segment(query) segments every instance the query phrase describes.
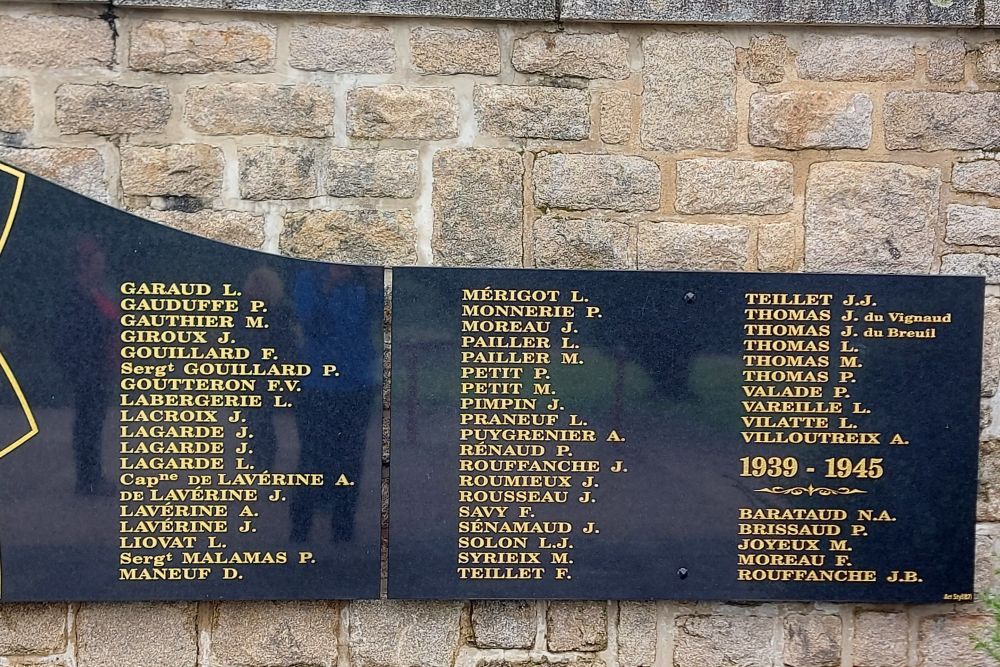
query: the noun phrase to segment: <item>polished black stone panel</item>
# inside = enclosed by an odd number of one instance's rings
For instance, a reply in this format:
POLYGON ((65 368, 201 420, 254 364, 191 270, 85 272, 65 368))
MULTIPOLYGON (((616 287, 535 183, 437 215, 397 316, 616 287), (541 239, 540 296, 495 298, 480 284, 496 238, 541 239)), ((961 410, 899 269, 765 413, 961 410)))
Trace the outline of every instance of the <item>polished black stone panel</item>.
MULTIPOLYGON (((971 600, 983 295, 983 279, 958 277, 432 269, 394 270, 391 490, 388 595, 401 598, 567 598, 936 602, 971 600)), ((304 262, 218 244, 130 216, 0 165, 0 600, 271 599, 375 598, 379 595, 383 269, 304 262)))
POLYGON ((380 548, 383 268, 305 262, 232 247, 151 223, 0 164, 0 600, 334 599, 379 597, 380 548))
POLYGON ((565 271, 402 268, 393 277, 392 423, 388 595, 400 598, 531 598, 934 602, 970 600, 972 589, 984 282, 972 277, 565 271))

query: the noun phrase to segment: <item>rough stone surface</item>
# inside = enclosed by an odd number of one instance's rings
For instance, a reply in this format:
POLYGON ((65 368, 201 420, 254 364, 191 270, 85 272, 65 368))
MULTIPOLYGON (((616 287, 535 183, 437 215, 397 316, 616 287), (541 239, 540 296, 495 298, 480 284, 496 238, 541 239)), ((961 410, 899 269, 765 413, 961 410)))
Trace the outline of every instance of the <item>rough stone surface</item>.
POLYGON ((529 601, 484 601, 473 602, 472 611, 472 624, 475 646, 482 648, 513 648, 528 649, 534 645, 536 633, 536 603, 529 601))
POLYGON ((373 139, 398 138, 432 140, 450 138, 458 135, 458 104, 453 90, 449 88, 382 86, 357 88, 348 93, 347 110, 348 130, 349 136, 373 139))
POLYGON ((985 9, 984 22, 986 26, 1000 26, 1000 0, 985 0, 985 9))
POLYGON ((461 266, 520 266, 522 258, 523 163, 520 154, 508 150, 494 149, 447 149, 436 152, 433 162, 433 199, 434 221, 433 246, 436 263, 461 266))
POLYGON ((63 134, 75 134, 87 132, 110 135, 160 131, 164 128, 171 114, 170 94, 166 87, 155 85, 132 87, 110 84, 89 85, 85 84, 66 84, 59 87, 56 93, 56 122, 63 134))
POLYGON ((338 197, 384 197, 407 198, 415 196, 418 182, 419 153, 415 150, 371 149, 342 149, 336 148, 327 153, 325 193, 338 197))
POLYGON ((147 208, 134 211, 135 215, 193 234, 237 246, 256 249, 264 244, 264 218, 247 212, 204 209, 191 213, 179 211, 165 211, 147 208))
POLYGON ((315 151, 312 147, 292 146, 253 146, 239 149, 240 192, 244 198, 254 200, 311 198, 319 194, 317 181, 316 158, 315 151))
POLYGON ((746 60, 745 73, 748 79, 755 83, 766 84, 779 83, 784 79, 786 63, 788 59, 789 53, 785 36, 774 34, 759 36, 754 36, 751 41, 746 60))
POLYGON ((259 23, 238 21, 219 23, 209 23, 154 20, 141 22, 131 30, 129 46, 129 65, 132 69, 168 73, 191 73, 224 72, 253 73, 274 71, 277 31, 274 26, 259 23))
POLYGON ((628 226, 622 223, 597 218, 571 219, 548 215, 534 222, 534 249, 535 265, 540 268, 578 268, 595 269, 599 268, 618 269, 631 268, 633 263, 630 258, 630 231, 628 226))
MULTIPOLYGON (((795 2, 762 2, 758 0, 703 0, 696 2, 681 0, 565 0, 561 6, 561 19, 568 21, 575 20, 707 23, 806 23, 860 25, 976 25, 977 0, 956 0, 949 2, 838 2, 819 0, 795 2)), ((1000 8, 994 15, 1000 21, 1000 8)), ((995 0, 986 0, 988 5, 995 0)))
POLYGON ((812 165, 807 180, 805 211, 806 243, 805 247, 806 269, 812 271, 847 271, 885 273, 925 273, 931 266, 934 243, 933 225, 937 215, 940 192, 940 175, 937 170, 891 163, 825 162, 812 165))
POLYGON ((982 600, 981 594, 994 591, 997 575, 996 561, 997 557, 996 548, 993 536, 976 533, 974 587, 977 599, 982 600))
POLYGON ((618 662, 621 667, 651 667, 654 663, 656 656, 657 633, 656 604, 651 602, 620 601, 619 607, 618 638, 618 662))
POLYGON ((30 131, 33 125, 34 115, 30 84, 27 80, 19 78, 0 78, 0 133, 14 134, 30 131))
POLYGON ((736 74, 735 51, 733 45, 722 37, 698 33, 664 33, 651 34, 643 39, 644 66, 643 71, 644 92, 642 106, 641 137, 643 147, 653 150, 714 149, 731 150, 736 146, 736 74))
POLYGON ((196 605, 191 603, 130 603, 126 604, 90 604, 82 606, 76 618, 77 642, 77 666, 82 667, 134 667, 139 664, 148 667, 195 667, 198 649, 195 621, 196 605))
POLYGON ((474 96, 477 121, 481 132, 497 136, 575 140, 587 139, 590 132, 590 94, 587 90, 568 89, 545 86, 526 86, 491 85, 487 86, 476 86, 474 96))
POLYGON ((396 54, 392 32, 387 28, 352 27, 314 23, 292 27, 290 38, 289 64, 298 69, 320 71, 377 74, 394 72, 396 54))
POLYGON ((675 622, 674 667, 722 665, 746 667, 772 664, 772 654, 771 645, 773 640, 775 620, 770 618, 747 616, 681 616, 675 622))
MULTIPOLYGON (((992 397, 1000 384, 1000 298, 988 297, 985 302, 984 309, 984 325, 982 379, 982 396, 987 397, 992 397)), ((1000 483, 1000 477, 996 478, 1000 483)))
POLYGON ((590 79, 626 79, 630 76, 629 57, 629 43, 621 34, 612 33, 535 32, 514 41, 512 63, 516 71, 543 74, 556 77, 580 77, 590 79))
POLYGON ((162 147, 146 146, 121 146, 121 179, 123 192, 128 195, 149 196, 171 196, 216 197, 221 195, 224 164, 221 149, 203 144, 186 144, 162 147))
POLYGON ((0 42, 0 67, 9 67, 39 69, 60 68, 105 68, 111 66, 114 56, 114 42, 111 27, 100 19, 69 16, 30 15, 26 16, 0 16, 0 34, 3 38, 0 42))
POLYGON ((913 45, 908 39, 880 34, 876 35, 814 35, 806 38, 799 49, 796 63, 800 78, 827 81, 891 81, 913 78, 916 64, 913 45))
POLYGON ((841 663, 841 654, 840 643, 842 631, 842 621, 838 616, 820 615, 790 614, 784 621, 784 640, 783 659, 785 667, 839 667, 841 663))
POLYGON ((1000 197, 1000 161, 994 160, 977 160, 970 162, 956 162, 953 167, 952 174, 952 188, 958 191, 986 194, 995 197, 1000 197))
MULTIPOLYGON (((981 521, 996 521, 1000 516, 1000 441, 991 438, 980 445, 979 468, 979 480, 977 510, 977 518, 981 521)), ((995 360, 991 364, 995 369, 997 365, 995 360)), ((995 324, 996 315, 994 311, 993 315, 995 324)))
POLYGON ((612 90, 601 93, 600 136, 603 142, 609 144, 624 144, 631 138, 632 130, 632 94, 626 91, 612 90))
POLYGON ((5 604, 0 607, 0 655, 26 656, 31 655, 46 655, 64 652, 66 644, 67 604, 5 604))
POLYGON ((210 135, 234 135, 257 134, 284 136, 323 137, 333 136, 334 98, 332 90, 321 85, 309 84, 285 85, 240 82, 212 84, 187 90, 185 105, 185 122, 196 131, 210 135))
POLYGON ((388 211, 365 209, 344 209, 332 211, 300 211, 287 214, 280 240, 281 251, 292 256, 326 261, 381 265, 413 264, 416 259, 416 229, 410 212, 406 210, 388 211))
POLYGON ((908 621, 906 614, 902 613, 868 612, 858 612, 855 617, 853 648, 853 666, 858 667, 907 667, 908 621))
POLYGON ((979 80, 989 83, 996 83, 1000 82, 1000 41, 994 41, 981 44, 976 55, 976 69, 979 80))
MULTIPOLYGON (((784 2, 755 2, 751 0, 706 0, 696 3, 679 0, 565 0, 558 12, 553 0, 512 0, 501 3, 490 0, 468 0, 464 2, 413 0, 396 0, 390 3, 367 0, 112 0, 115 6, 162 6, 265 11, 291 11, 343 14, 407 15, 427 17, 461 17, 503 19, 624 22, 643 21, 701 23, 803 23, 888 26, 897 25, 969 26, 978 24, 976 0, 850 3, 817 1, 788 3, 784 2)), ((1000 9, 994 0, 986 0, 986 25, 1000 24, 1000 9)), ((84 0, 63 0, 77 3, 84 0)))
POLYGON ((475 667, 606 667, 607 662, 592 654, 567 654, 539 655, 525 654, 521 652, 510 652, 499 657, 491 655, 482 656, 473 663, 475 667))
POLYGON ((758 241, 757 245, 759 270, 764 271, 785 272, 798 270, 801 264, 800 245, 801 228, 791 223, 773 223, 758 227, 758 241))
POLYGON ((972 206, 953 204, 948 206, 945 241, 960 245, 982 245, 993 246, 1000 245, 1000 209, 981 206, 972 206))
POLYGON ((941 273, 951 275, 976 275, 985 277, 987 283, 1000 284, 1000 255, 993 255, 977 253, 965 253, 961 254, 946 254, 942 256, 941 273))
POLYGON ((1000 383, 1000 299, 988 296, 984 307, 983 330, 983 361, 982 394, 985 397, 993 396, 997 391, 997 387, 1000 383))
POLYGON ((961 81, 964 77, 964 68, 966 52, 966 44, 960 39, 940 39, 931 44, 927 53, 927 69, 926 73, 928 80, 939 82, 952 82, 961 81))
POLYGON ((790 211, 793 203, 793 165, 789 162, 771 160, 765 161, 737 160, 709 158, 696 158, 677 162, 676 200, 675 207, 681 213, 751 214, 756 215, 778 214, 790 211))
MULTIPOLYGON (((377 14, 395 16, 399 15, 534 20, 553 20, 558 17, 554 0, 509 0, 499 3, 494 0, 466 0, 460 3, 449 0, 396 0, 392 2, 374 2, 370 0, 168 0, 172 2, 212 2, 218 8, 312 12, 344 14, 377 14)), ((162 0, 117 0, 122 3, 144 5, 152 3, 162 3, 162 0)))
POLYGON ((417 26, 410 31, 410 57, 412 66, 416 71, 426 74, 442 74, 447 75, 463 73, 493 76, 500 74, 501 68, 501 53, 498 33, 494 30, 417 26))
POLYGON ((549 602, 546 609, 547 643, 548 649, 555 652, 568 651, 598 651, 606 648, 608 639, 607 630, 607 602, 597 602, 561 601, 563 602, 549 602))
POLYGON ((638 237, 638 269, 691 270, 745 270, 749 257, 750 230, 745 226, 712 224, 689 224, 678 222, 640 222, 638 237))
POLYGON ((978 160, 970 162, 958 162, 953 165, 952 178, 952 187, 957 191, 980 193, 1000 198, 1000 160, 978 160))
MULTIPOLYGON (((202 9, 226 9, 228 5, 234 4, 229 0, 110 0, 111 6, 134 7, 182 7, 202 9)), ((65 0, 69 2, 78 2, 82 0, 65 0)))
POLYGON ((553 154, 536 159, 534 166, 535 204, 540 205, 574 210, 601 209, 625 211, 656 210, 660 204, 660 170, 654 162, 637 156, 574 154, 553 154))
POLYGON ((104 159, 98 151, 89 148, 29 149, 21 149, 0 147, 0 161, 53 181, 76 192, 100 201, 108 202, 108 195, 104 159))
POLYGON ((460 602, 387 601, 353 601, 350 606, 351 612, 350 637, 352 664, 361 667, 388 667, 406 665, 425 667, 449 667, 452 663, 460 635, 461 616, 464 604, 460 602))
POLYGON ((811 149, 867 148, 871 142, 873 102, 867 94, 842 91, 790 91, 777 93, 758 92, 751 95, 749 138, 751 144, 791 150, 811 149))
POLYGON ((213 620, 211 651, 211 664, 231 666, 258 665, 315 665, 330 667, 337 665, 337 628, 340 620, 336 605, 326 602, 300 602, 234 602, 222 603, 217 607, 213 620))
POLYGON ((890 92, 886 97, 884 112, 886 145, 890 150, 913 149, 932 150, 955 149, 961 150, 978 149, 1000 149, 1000 93, 890 92))
POLYGON ((995 662, 985 654, 975 650, 973 637, 981 637, 986 634, 991 623, 990 617, 963 616, 923 618, 920 622, 917 655, 917 667, 937 667, 941 665, 952 665, 966 667, 995 667, 995 662))

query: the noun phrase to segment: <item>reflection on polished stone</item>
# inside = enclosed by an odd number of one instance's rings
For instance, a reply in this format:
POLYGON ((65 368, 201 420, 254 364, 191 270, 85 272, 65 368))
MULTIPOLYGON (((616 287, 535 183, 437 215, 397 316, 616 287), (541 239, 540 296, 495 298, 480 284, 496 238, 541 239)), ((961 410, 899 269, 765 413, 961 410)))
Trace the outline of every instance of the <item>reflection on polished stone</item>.
POLYGON ((382 268, 310 263, 231 247, 142 220, 6 167, 0 174, 0 221, 6 221, 0 255, 0 463, 0 600, 51 600, 369 598, 379 594, 383 279, 382 268))

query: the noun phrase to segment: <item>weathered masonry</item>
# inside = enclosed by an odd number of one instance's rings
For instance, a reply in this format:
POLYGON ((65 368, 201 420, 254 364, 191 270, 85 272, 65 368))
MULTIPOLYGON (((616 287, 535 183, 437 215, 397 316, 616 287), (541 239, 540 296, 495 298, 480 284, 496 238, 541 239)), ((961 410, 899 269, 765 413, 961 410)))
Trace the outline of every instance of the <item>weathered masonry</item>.
MULTIPOLYGON (((987 276, 976 595, 996 589, 1000 524, 1000 427, 993 420, 1000 366, 1000 1, 897 0, 893 2, 644 2, 637 0, 362 2, 358 0, 115 0, 111 2, 0 2, 0 159, 126 210, 229 243, 304 258, 405 265, 980 274, 987 276)), ((994 664, 973 649, 971 635, 988 632, 994 623, 983 604, 873 607, 844 605, 617 602, 328 602, 310 603, 0 605, 0 653, 11 664, 234 666, 470 667, 557 664, 573 667, 688 667, 717 664, 884 667, 994 664)))
MULTIPOLYGON (((580 21, 744 24, 771 23, 902 26, 907 25, 953 26, 957 27, 994 26, 1000 21, 1000 8, 995 0, 897 0, 891 3, 868 0, 857 2, 810 0, 803 2, 738 0, 734 2, 719 0, 669 0, 665 2, 650 0, 515 0, 499 3, 488 0, 435 0, 429 3, 416 0, 393 0, 389 2, 376 2, 369 0, 111 0, 108 4, 114 7, 178 8, 284 12, 337 15, 361 14, 365 15, 499 19, 530 21, 580 21)), ((83 3, 87 0, 64 0, 83 3)))

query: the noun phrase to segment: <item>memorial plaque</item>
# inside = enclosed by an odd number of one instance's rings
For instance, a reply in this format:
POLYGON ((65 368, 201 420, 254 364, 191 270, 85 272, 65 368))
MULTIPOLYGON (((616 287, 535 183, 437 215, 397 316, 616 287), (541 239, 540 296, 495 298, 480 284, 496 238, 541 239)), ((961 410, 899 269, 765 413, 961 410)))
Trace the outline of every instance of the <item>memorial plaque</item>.
POLYGON ((232 247, 144 221, 0 164, 0 510, 0 600, 320 599, 371 598, 379 596, 380 560, 383 268, 305 262, 232 247))
POLYGON ((972 599, 982 326, 984 283, 980 277, 554 271, 405 268, 393 271, 392 430, 388 594, 400 598, 532 598, 940 602, 972 599))

